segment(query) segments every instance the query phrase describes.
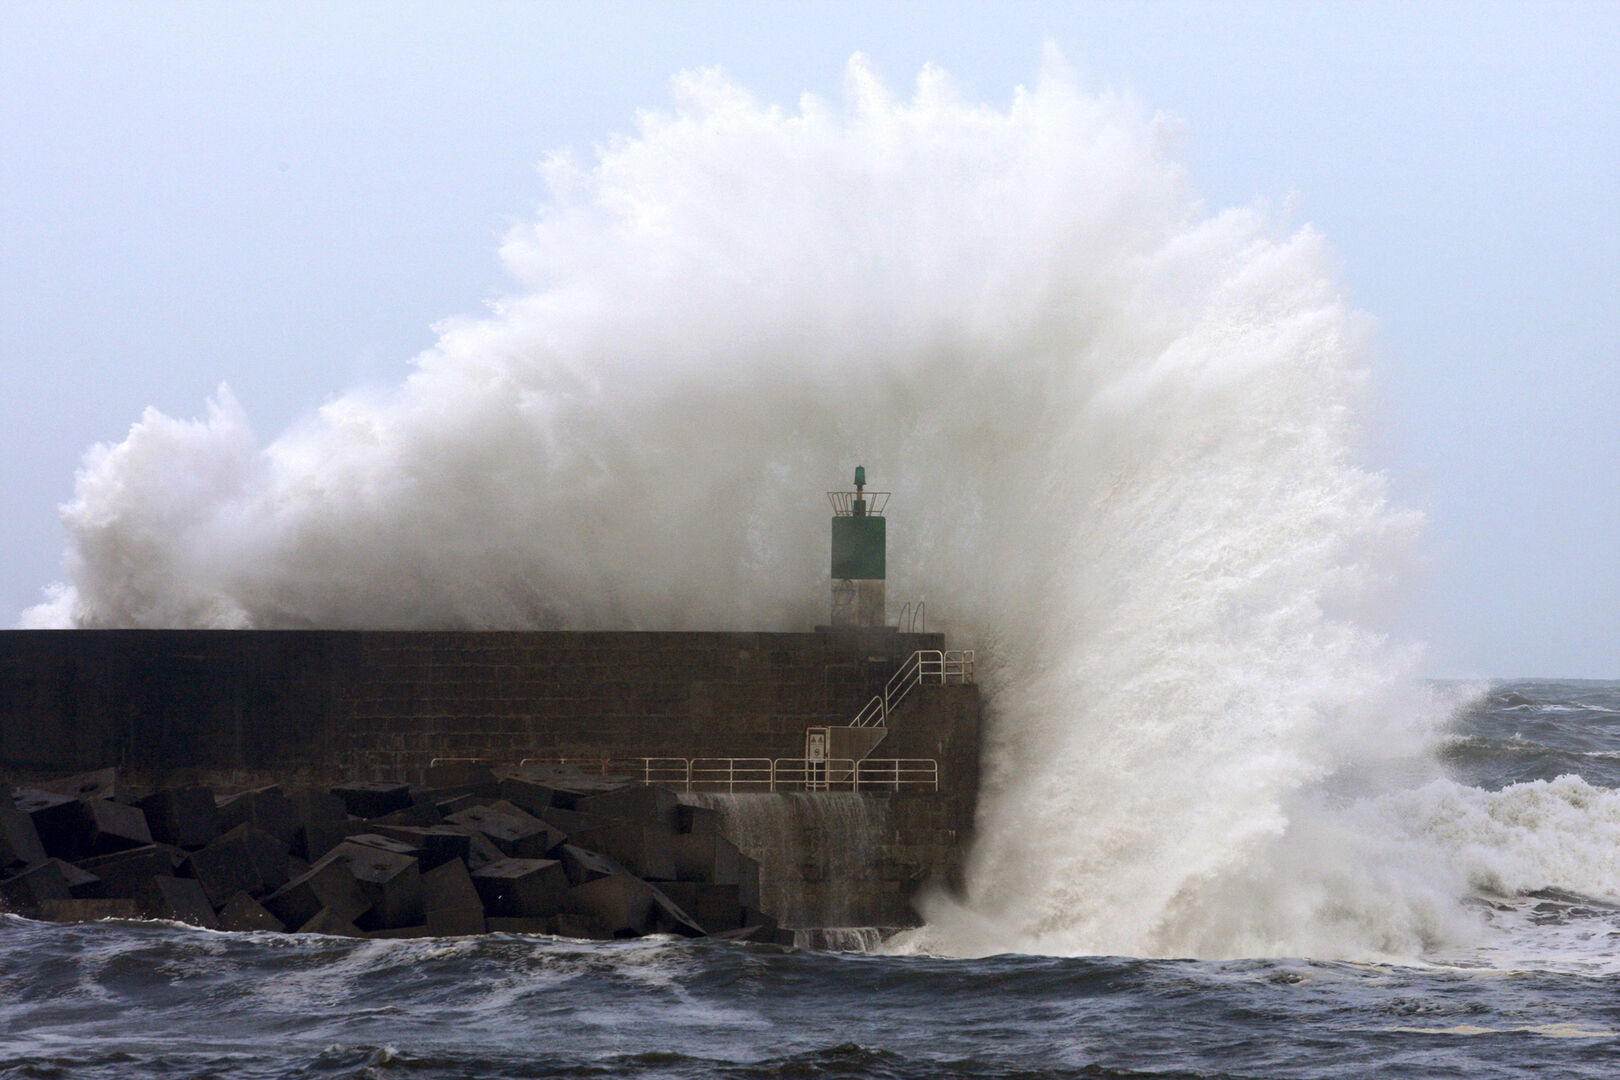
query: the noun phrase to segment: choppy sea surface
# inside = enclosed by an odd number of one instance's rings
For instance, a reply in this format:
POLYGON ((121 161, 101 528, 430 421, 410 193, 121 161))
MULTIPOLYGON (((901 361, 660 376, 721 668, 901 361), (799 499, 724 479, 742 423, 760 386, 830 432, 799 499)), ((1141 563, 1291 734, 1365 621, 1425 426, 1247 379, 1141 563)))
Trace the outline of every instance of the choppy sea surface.
MULTIPOLYGON (((947 1077, 1615 1077, 1620 1069, 1620 897, 1545 891, 1469 899, 1512 940, 1511 961, 1485 950, 1394 965, 1283 958, 1217 961, 1009 955, 967 960, 679 940, 594 943, 521 936, 405 941, 362 941, 314 936, 212 933, 168 924, 115 922, 62 926, 0 916, 0 1078, 43 1077, 947 1077)), ((1499 683, 1455 723, 1441 751, 1455 779, 1486 790, 1573 774, 1604 788, 1620 787, 1620 682, 1499 683)))

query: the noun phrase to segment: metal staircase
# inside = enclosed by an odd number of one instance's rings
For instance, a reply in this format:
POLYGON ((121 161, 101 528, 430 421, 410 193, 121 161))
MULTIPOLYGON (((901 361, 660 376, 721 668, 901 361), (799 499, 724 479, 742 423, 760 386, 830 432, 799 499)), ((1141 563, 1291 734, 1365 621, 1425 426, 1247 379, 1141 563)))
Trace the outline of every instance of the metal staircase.
POLYGON ((890 715, 916 685, 971 684, 974 680, 974 650, 918 650, 910 656, 890 679, 881 693, 873 697, 851 722, 850 727, 886 727, 890 715))

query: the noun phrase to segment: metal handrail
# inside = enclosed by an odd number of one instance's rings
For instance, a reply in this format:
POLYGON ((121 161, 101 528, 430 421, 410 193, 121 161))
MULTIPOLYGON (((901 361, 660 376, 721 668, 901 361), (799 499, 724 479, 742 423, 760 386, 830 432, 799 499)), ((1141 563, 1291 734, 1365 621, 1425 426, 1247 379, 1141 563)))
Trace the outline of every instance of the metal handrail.
POLYGON ((820 791, 854 789, 856 774, 856 762, 852 759, 836 759, 780 758, 773 762, 773 791, 783 787, 791 790, 820 791))
POLYGON ((608 766, 611 759, 605 758, 530 757, 525 757, 518 762, 519 767, 538 764, 570 765, 582 772, 596 772, 603 776, 608 775, 608 766))
POLYGON ((904 633, 925 633, 925 601, 907 601, 903 605, 896 622, 896 629, 904 633))
POLYGON ((570 759, 533 757, 521 759, 519 766, 534 764, 590 765, 593 773, 635 776, 642 784, 672 787, 684 792, 773 793, 788 791, 939 790, 939 769, 935 759, 838 759, 816 760, 805 758, 694 758, 663 757, 570 759))
POLYGON ((938 791, 938 765, 936 759, 863 759, 856 764, 855 791, 879 788, 896 791, 912 787, 938 791))
POLYGON ((684 790, 691 791, 692 760, 683 758, 642 758, 642 784, 660 784, 670 786, 679 786, 684 790))
POLYGON ((853 501, 858 497, 867 503, 865 513, 870 516, 882 516, 892 492, 883 491, 866 491, 860 492, 846 491, 826 492, 836 516, 853 516, 853 501))
POLYGON ((873 697, 851 722, 851 727, 887 726, 888 715, 910 691, 913 686, 924 684, 972 683, 974 679, 974 651, 918 650, 912 653, 885 685, 883 692, 873 697))
POLYGON ((690 761, 687 791, 700 790, 721 790, 732 793, 742 790, 775 791, 775 777, 774 762, 768 758, 703 758, 690 761))

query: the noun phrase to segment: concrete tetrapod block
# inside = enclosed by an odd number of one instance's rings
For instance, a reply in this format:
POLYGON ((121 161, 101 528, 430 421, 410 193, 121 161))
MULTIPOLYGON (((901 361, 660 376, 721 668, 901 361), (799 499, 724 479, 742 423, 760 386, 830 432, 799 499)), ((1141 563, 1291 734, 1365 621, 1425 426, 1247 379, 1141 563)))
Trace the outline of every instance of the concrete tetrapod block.
POLYGON ((413 789, 413 795, 419 799, 439 805, 456 798, 471 796, 475 802, 487 803, 501 799, 499 781, 492 776, 486 780, 476 783, 447 786, 431 786, 419 789, 413 789))
POLYGON ((719 932, 711 936, 724 940, 735 941, 745 941, 791 947, 796 945, 797 935, 793 930, 785 929, 772 925, 754 924, 735 930, 719 932))
POLYGON ((713 934, 742 927, 744 916, 737 884, 723 884, 675 881, 657 883, 655 888, 664 894, 695 922, 705 933, 713 934))
POLYGON ((150 845, 154 842, 144 813, 140 808, 98 798, 93 798, 79 802, 79 811, 85 822, 84 834, 89 846, 80 857, 105 854, 150 845))
POLYGON ((712 808, 682 803, 676 809, 676 832, 682 834, 720 835, 721 812, 712 808))
POLYGON ((676 876, 670 845, 677 835, 669 825, 623 821, 586 829, 580 829, 570 834, 570 840, 578 846, 607 855, 621 864, 632 873, 647 879, 668 880, 676 876))
POLYGON ((329 792, 306 788, 293 791, 288 796, 298 820, 298 828, 292 846, 294 852, 309 862, 315 862, 353 832, 366 831, 357 824, 352 824, 342 801, 329 792))
POLYGON ((257 894, 278 888, 286 883, 287 850, 277 839, 259 831, 250 825, 242 825, 223 835, 202 849, 188 855, 179 868, 180 875, 198 880, 214 906, 220 906, 237 891, 257 894))
POLYGON ((0 910, 23 912, 35 910, 43 902, 49 900, 67 900, 72 898, 68 882, 64 872, 65 864, 55 859, 47 859, 0 881, 0 910))
POLYGON ((693 833, 678 837, 672 842, 672 853, 676 866, 676 880, 706 881, 722 884, 735 884, 739 886, 741 900, 744 905, 757 907, 759 902, 759 864, 756 860, 740 851, 733 843, 722 836, 693 833))
POLYGON ((382 815, 366 819, 368 830, 378 825, 383 824, 410 826, 429 826, 440 824, 445 817, 433 803, 416 803, 411 806, 382 815))
POLYGON ((362 818, 377 817, 411 807, 413 802, 407 785, 382 782, 351 782, 330 789, 342 801, 348 814, 362 818))
POLYGON ((508 857, 482 832, 472 827, 447 823, 442 828, 457 831, 468 838, 468 853, 465 861, 470 870, 477 871, 483 867, 508 857))
POLYGON ((303 829, 303 821, 296 805, 278 786, 251 792, 253 796, 248 809, 248 822, 262 832, 267 832, 291 848, 296 845, 303 829))
POLYGON ((540 812, 537 816, 571 837, 578 831, 604 827, 612 823, 610 819, 556 807, 552 807, 540 812))
POLYGON ((340 821, 323 820, 309 821, 302 825, 299 831, 299 842, 293 849, 294 853, 312 863, 322 858, 351 836, 368 831, 367 824, 360 819, 346 817, 340 821))
POLYGON ((593 814, 604 818, 661 824, 673 831, 677 826, 679 802, 674 792, 664 787, 637 784, 578 799, 574 808, 579 812, 593 814))
POLYGON ((533 765, 497 770, 500 777, 516 776, 552 789, 551 806, 572 811, 581 799, 615 790, 632 782, 627 778, 609 778, 584 775, 570 765, 533 765))
POLYGON ((266 892, 279 888, 288 881, 288 861, 290 853, 286 844, 278 838, 251 825, 239 826, 261 881, 261 889, 266 892))
POLYGON ((443 818, 447 818, 452 814, 476 805, 485 805, 495 797, 485 798, 469 793, 443 797, 435 803, 435 808, 443 818))
POLYGON ((544 917, 558 912, 564 894, 569 888, 567 877, 559 861, 551 859, 514 859, 500 860, 473 872, 471 877, 482 901, 487 916, 516 917, 544 917))
MULTIPOLYGON (((223 831, 253 822, 252 812, 254 796, 261 791, 282 791, 278 786, 273 785, 262 788, 246 790, 212 797, 215 810, 215 818, 223 831)), ((172 795, 171 791, 158 792, 142 801, 143 805, 156 800, 161 796, 172 795)), ((293 809, 293 817, 297 821, 297 811, 293 809)), ((153 812, 149 810, 149 818, 153 812)))
POLYGON ((464 863, 459 860, 452 860, 422 874, 423 903, 426 915, 426 925, 433 936, 459 936, 485 933, 487 928, 482 900, 464 863))
POLYGON ((375 834, 390 838, 411 846, 421 853, 417 855, 423 874, 452 860, 468 861, 471 857, 471 835, 453 826, 437 825, 425 827, 381 825, 372 824, 375 834))
POLYGON ((363 938, 368 935, 353 922, 328 909, 321 909, 315 916, 297 928, 295 932, 359 938, 363 938))
POLYGON ((597 878, 626 873, 625 869, 610 857, 570 844, 564 844, 558 850, 558 855, 571 885, 578 885, 597 878))
POLYGON ((61 866, 64 877, 69 887, 71 897, 75 899, 92 899, 99 898, 98 888, 101 880, 93 873, 71 863, 62 862, 61 866))
POLYGON ((209 788, 195 786, 158 791, 137 803, 145 813, 153 840, 194 850, 206 846, 225 830, 216 807, 213 793, 209 788))
POLYGON ((260 903, 245 892, 239 892, 230 897, 218 913, 219 929, 230 931, 283 931, 287 928, 260 903))
POLYGON ((99 879, 91 894, 97 898, 136 897, 143 891, 154 876, 167 876, 175 873, 177 848, 155 844, 83 860, 78 865, 80 869, 95 875, 99 879))
POLYGON ((220 907, 236 892, 256 893, 261 891, 262 880, 244 841, 239 835, 228 838, 221 838, 188 856, 178 869, 181 875, 197 880, 214 906, 220 907))
POLYGON ((288 793, 288 799, 293 804, 296 815, 302 824, 314 820, 328 820, 345 821, 349 814, 342 799, 328 791, 315 788, 298 788, 288 793))
POLYGON ((693 917, 663 891, 660 885, 649 884, 654 901, 652 933, 671 933, 687 937, 702 937, 706 932, 693 917))
POLYGON ((553 789, 543 784, 518 776, 507 776, 498 781, 500 798, 531 814, 537 815, 553 806, 553 789))
POLYGON ((302 822, 295 806, 278 787, 252 792, 249 822, 262 831, 277 837, 291 847, 298 839, 302 822))
POLYGON ((34 785, 39 789, 68 796, 75 799, 99 798, 114 799, 118 793, 117 770, 112 767, 91 772, 48 780, 34 785))
POLYGON ((594 879, 568 889, 562 900, 561 909, 563 913, 587 916, 600 921, 612 937, 644 936, 652 927, 655 904, 652 888, 646 883, 627 874, 616 874, 594 879))
POLYGON ((183 879, 167 875, 154 875, 143 893, 136 898, 145 917, 173 920, 209 929, 220 929, 219 919, 198 882, 191 879, 183 879))
POLYGON ((307 871, 264 899, 264 908, 281 923, 290 927, 302 926, 325 908, 351 922, 370 910, 371 902, 350 870, 348 860, 334 853, 317 862, 307 871))
POLYGON ((449 816, 448 822, 477 830, 487 837, 506 856, 513 858, 544 858, 567 838, 564 833, 508 802, 501 801, 488 806, 474 806, 449 816))
POLYGON ((682 881, 735 883, 740 851, 718 833, 687 833, 674 835, 669 841, 674 872, 670 878, 682 881))
POLYGON ((0 871, 9 866, 31 864, 44 860, 47 856, 33 820, 26 814, 8 805, 0 806, 0 871))
POLYGON ((717 834, 690 833, 677 835, 669 841, 674 869, 673 880, 738 885, 741 903, 757 908, 759 901, 759 871, 757 861, 744 854, 726 838, 717 834))
POLYGON ((770 914, 754 907, 745 905, 743 913, 744 927, 751 927, 762 926, 772 928, 779 927, 778 920, 770 914))
POLYGON ((42 920, 56 922, 82 922, 106 919, 137 919, 141 917, 139 906, 132 898, 112 899, 46 899, 39 904, 38 915, 42 920))
POLYGON ((350 836, 347 842, 375 848, 384 851, 419 859, 422 849, 408 842, 373 832, 367 832, 350 836))
POLYGON ((14 792, 15 809, 29 817, 48 856, 71 859, 85 853, 89 844, 85 821, 79 810, 78 800, 73 796, 36 789, 25 788, 14 792))
POLYGON ((221 829, 228 830, 249 823, 261 831, 276 837, 292 848, 298 845, 303 819, 296 804, 278 787, 272 786, 240 793, 217 800, 217 816, 221 829))
POLYGON ((372 909, 356 921, 364 929, 389 928, 422 924, 424 916, 420 869, 417 860, 411 856, 383 850, 376 847, 347 841, 335 848, 328 858, 345 861, 372 909))

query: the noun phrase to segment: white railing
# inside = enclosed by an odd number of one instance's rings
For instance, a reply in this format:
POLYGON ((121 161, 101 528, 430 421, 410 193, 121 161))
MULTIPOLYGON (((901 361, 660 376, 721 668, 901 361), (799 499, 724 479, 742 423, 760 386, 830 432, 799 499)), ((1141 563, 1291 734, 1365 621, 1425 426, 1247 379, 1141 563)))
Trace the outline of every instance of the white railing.
POLYGON ((520 760, 519 767, 534 764, 565 764, 595 775, 629 776, 644 784, 666 786, 685 792, 772 793, 804 791, 933 791, 939 790, 938 764, 934 759, 843 759, 815 760, 804 758, 604 758, 578 759, 530 757, 520 760))
POLYGON ((856 763, 855 790, 938 790, 938 765, 935 759, 864 759, 856 763))
POLYGON ((920 601, 912 602, 908 601, 903 606, 896 623, 896 629, 903 633, 925 633, 925 615, 926 601, 920 601))
POLYGON ((729 792, 757 790, 774 791, 776 783, 775 764, 770 758, 704 758, 690 760, 687 791, 725 791, 729 792))
POLYGON ((827 492, 828 497, 833 507, 835 516, 853 516, 853 502, 858 498, 866 502, 865 514, 872 516, 882 516, 892 492, 882 491, 864 491, 859 492, 847 491, 827 492))
POLYGON ((642 758, 628 759, 597 758, 539 757, 526 757, 519 761, 519 767, 533 764, 560 765, 570 766, 582 773, 605 776, 612 775, 636 775, 643 772, 645 762, 659 760, 642 758))
POLYGON ((882 692, 874 697, 849 724, 854 727, 887 726, 888 716, 914 686, 924 684, 972 683, 974 679, 974 651, 917 650, 907 659, 890 679, 882 692))
POLYGON ((805 791, 853 790, 856 777, 855 761, 851 759, 831 759, 815 760, 804 758, 784 758, 773 761, 774 783, 773 790, 805 791))

